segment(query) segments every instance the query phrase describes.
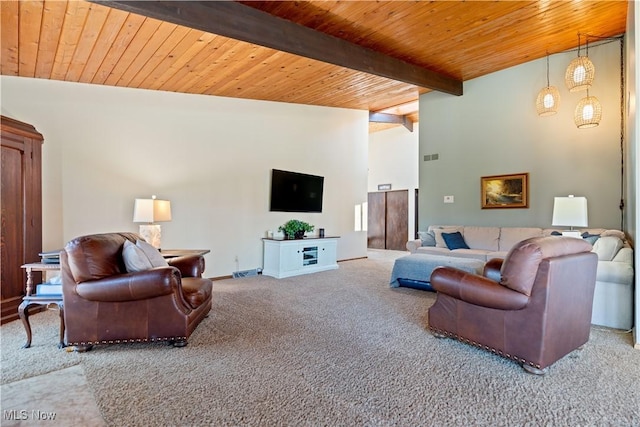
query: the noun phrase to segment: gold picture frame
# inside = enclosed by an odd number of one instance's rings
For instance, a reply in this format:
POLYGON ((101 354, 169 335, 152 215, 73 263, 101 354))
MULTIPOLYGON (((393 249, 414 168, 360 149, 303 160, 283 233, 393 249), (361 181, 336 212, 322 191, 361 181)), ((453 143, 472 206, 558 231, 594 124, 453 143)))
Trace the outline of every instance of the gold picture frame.
POLYGON ((481 177, 481 191, 482 209, 503 208, 529 208, 528 173, 518 173, 520 174, 501 175, 497 175, 481 177))

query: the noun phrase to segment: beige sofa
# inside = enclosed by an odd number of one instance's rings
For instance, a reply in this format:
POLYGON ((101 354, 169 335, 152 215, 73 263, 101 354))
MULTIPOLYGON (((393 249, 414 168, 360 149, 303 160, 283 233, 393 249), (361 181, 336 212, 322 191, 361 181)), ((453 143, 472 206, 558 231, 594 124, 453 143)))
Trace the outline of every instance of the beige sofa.
MULTIPOLYGON (((592 324, 627 330, 633 326, 633 290, 634 286, 633 253, 624 233, 618 230, 594 229, 583 229, 579 232, 593 245, 593 250, 599 257, 592 315, 592 324)), ((419 232, 420 239, 407 241, 406 247, 412 253, 417 253, 478 259, 485 262, 493 258, 504 258, 509 250, 519 241, 532 237, 546 236, 559 233, 558 229, 530 227, 451 226, 444 225, 432 225, 424 232, 419 232), (452 242, 452 237, 461 238, 468 248, 449 249, 445 238, 452 242), (458 237, 455 232, 461 233, 458 237)), ((459 238, 453 245, 460 244, 459 238)))

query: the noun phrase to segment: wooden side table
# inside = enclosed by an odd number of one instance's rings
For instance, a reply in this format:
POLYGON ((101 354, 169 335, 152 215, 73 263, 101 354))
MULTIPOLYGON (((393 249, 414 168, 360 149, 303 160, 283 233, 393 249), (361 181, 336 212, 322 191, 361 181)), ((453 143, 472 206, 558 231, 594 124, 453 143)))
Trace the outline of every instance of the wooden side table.
POLYGON ((32 332, 29 320, 29 309, 32 307, 39 307, 44 306, 49 307, 53 305, 57 306, 59 310, 60 320, 60 339, 58 344, 58 348, 65 348, 64 339, 64 333, 65 329, 63 299, 62 294, 56 295, 35 295, 32 273, 36 271, 46 272, 51 271, 60 271, 60 264, 38 263, 29 263, 21 266, 26 272, 27 277, 26 286, 26 294, 18 308, 19 317, 24 325, 27 336, 27 341, 22 348, 30 348, 32 339, 32 332))
POLYGON ((65 326, 63 300, 62 295, 44 295, 40 296, 32 295, 30 296, 25 296, 22 302, 18 308, 18 314, 25 328, 27 336, 27 340, 22 348, 29 348, 31 345, 32 337, 32 333, 29 320, 29 308, 36 306, 45 306, 49 307, 53 305, 57 306, 59 310, 60 322, 60 337, 58 345, 58 349, 65 347, 64 338, 65 326))
POLYGON ((161 255, 165 258, 170 258, 183 256, 194 255, 205 255, 211 251, 207 249, 161 249, 160 251, 161 255))

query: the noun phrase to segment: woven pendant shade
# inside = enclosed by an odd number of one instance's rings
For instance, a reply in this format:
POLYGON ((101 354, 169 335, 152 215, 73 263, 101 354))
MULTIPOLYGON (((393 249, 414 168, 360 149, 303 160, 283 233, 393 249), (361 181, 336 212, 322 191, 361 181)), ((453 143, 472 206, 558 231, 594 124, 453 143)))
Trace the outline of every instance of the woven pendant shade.
POLYGON ((559 105, 560 98, 558 89, 554 86, 550 86, 549 81, 549 55, 547 54, 546 62, 547 82, 547 86, 539 91, 536 101, 536 107, 538 115, 542 117, 552 115, 556 113, 559 105))
POLYGON ((557 88, 553 86, 548 86, 540 90, 537 97, 536 102, 536 107, 538 115, 543 117, 552 115, 556 113, 558 109, 559 103, 559 92, 557 88))
POLYGON ((580 56, 571 61, 571 62, 567 68, 565 75, 565 83, 569 92, 575 92, 588 89, 592 85, 595 74, 595 67, 588 57, 584 56, 580 56))
POLYGON ((575 109, 574 118, 575 123, 578 128, 588 128, 598 126, 602 116, 602 107, 599 101, 596 97, 587 95, 587 97, 581 99, 575 109))

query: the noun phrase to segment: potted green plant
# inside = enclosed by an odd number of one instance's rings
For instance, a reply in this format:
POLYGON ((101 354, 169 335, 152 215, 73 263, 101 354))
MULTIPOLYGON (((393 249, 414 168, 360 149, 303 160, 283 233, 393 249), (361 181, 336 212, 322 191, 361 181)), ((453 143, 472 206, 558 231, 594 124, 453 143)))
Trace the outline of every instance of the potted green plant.
POLYGON ((314 230, 314 226, 306 222, 294 219, 288 221, 284 224, 280 226, 278 230, 285 234, 285 238, 290 239, 303 239, 305 232, 310 232, 314 230))

